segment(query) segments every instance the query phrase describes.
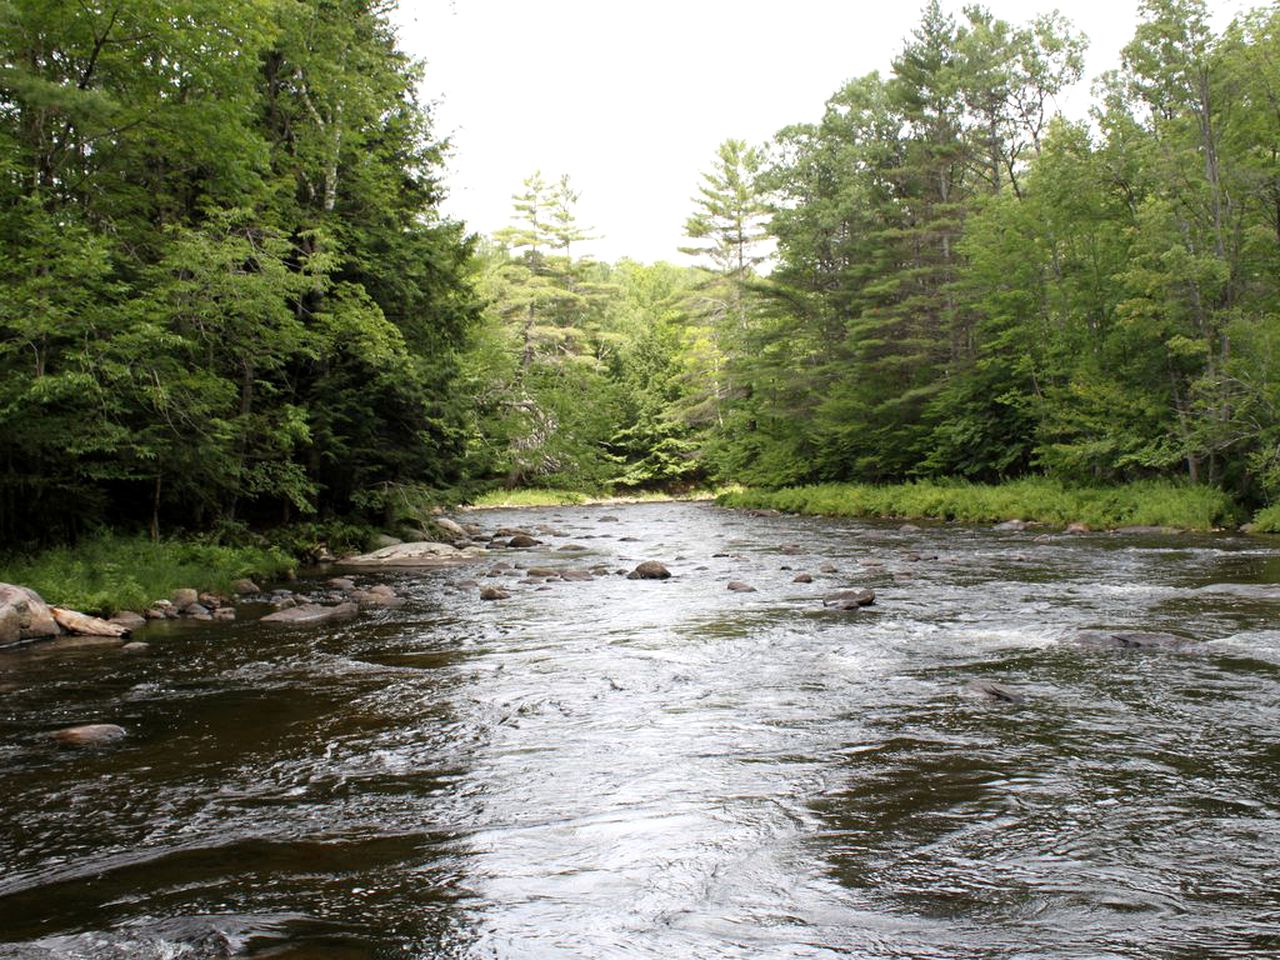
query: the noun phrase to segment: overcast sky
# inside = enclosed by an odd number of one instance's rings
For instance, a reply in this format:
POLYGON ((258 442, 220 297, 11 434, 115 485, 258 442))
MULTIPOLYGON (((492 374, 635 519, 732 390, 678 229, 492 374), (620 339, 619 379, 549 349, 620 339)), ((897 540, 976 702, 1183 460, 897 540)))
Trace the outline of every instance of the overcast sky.
MULTIPOLYGON (((647 0, 642 4, 601 0, 402 0, 395 16, 402 48, 427 62, 423 99, 434 103, 435 133, 452 139, 446 212, 485 234, 510 223, 511 195, 539 168, 549 180, 567 173, 581 194, 578 219, 602 237, 580 248, 600 258, 685 261, 677 251, 702 171, 710 168, 718 143, 731 137, 762 143, 787 124, 819 120, 825 100, 848 79, 886 68, 918 21, 923 0, 789 0, 767 3, 750 0, 647 0)), ((1058 7, 1090 40, 1085 82, 1062 103, 1064 113, 1081 118, 1088 108, 1090 79, 1118 62, 1120 48, 1133 36, 1138 0, 1063 0, 1058 7)), ((993 14, 1018 24, 1054 6, 1010 0, 986 0, 993 14)), ((1236 13, 1256 5, 1242 0, 1209 0, 1219 30, 1236 13)), ((960 2, 943 4, 958 15, 960 2)))

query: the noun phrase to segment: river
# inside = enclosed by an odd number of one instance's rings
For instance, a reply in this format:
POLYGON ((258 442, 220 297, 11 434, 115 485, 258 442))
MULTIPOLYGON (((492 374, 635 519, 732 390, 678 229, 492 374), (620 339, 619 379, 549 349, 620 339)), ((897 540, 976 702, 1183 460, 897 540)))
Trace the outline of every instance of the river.
POLYGON ((146 657, 98 646, 58 652, 36 646, 0 657, 0 958, 254 957, 362 960, 461 958, 930 958, 938 960, 1277 957, 1280 945, 1280 552, 1271 541, 1234 536, 1085 535, 749 515, 698 503, 474 512, 485 527, 551 525, 546 544, 467 567, 383 573, 409 603, 343 624, 297 631, 257 623, 171 624, 150 632, 146 657), (590 582, 525 583, 498 576, 511 598, 487 603, 470 584, 496 562, 610 569, 590 582), (1206 643, 1186 651, 1089 649, 1064 641, 1083 628, 1161 630, 1206 643), (47 732, 84 721, 121 723, 131 734, 117 746, 91 751, 54 748, 47 732), (865 585, 878 600, 859 612, 824 609, 824 593, 865 585), (665 562, 673 578, 633 582, 616 574, 647 558, 665 562), (1020 704, 984 699, 966 686, 994 680, 1026 697, 1020 704))

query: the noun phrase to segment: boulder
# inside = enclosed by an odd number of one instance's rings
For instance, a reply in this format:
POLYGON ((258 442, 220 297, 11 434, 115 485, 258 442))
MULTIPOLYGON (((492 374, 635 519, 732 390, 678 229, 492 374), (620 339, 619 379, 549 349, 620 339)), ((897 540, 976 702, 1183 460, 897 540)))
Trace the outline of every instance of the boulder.
POLYGON ((242 596, 260 593, 261 591, 258 585, 250 579, 246 578, 242 578, 234 582, 231 586, 233 592, 238 595, 242 596))
POLYGON ((861 588, 836 592, 823 597, 823 606, 841 610, 853 610, 873 604, 875 600, 875 592, 868 588, 861 588))
POLYGON ((557 548, 561 552, 584 552, 591 549, 584 545, 576 543, 570 543, 557 548))
POLYGON ((483 548, 470 548, 460 549, 448 544, 423 541, 414 543, 401 543, 381 548, 369 553, 343 559, 344 564, 358 566, 422 567, 448 565, 465 562, 483 554, 483 548))
POLYGON ((1012 519, 996 524, 993 529, 1000 531, 1022 531, 1027 529, 1028 523, 1020 519, 1012 519))
POLYGON ((838 572, 838 568, 833 563, 824 563, 819 568, 820 572, 826 574, 833 574, 838 572))
POLYGON ((732 581, 727 584, 727 590, 734 592, 756 592, 757 589, 743 582, 737 581, 732 581))
POLYGON ((75 635, 119 638, 128 634, 130 630, 122 625, 74 611, 52 606, 51 612, 58 625, 67 632, 75 635))
POLYGON ((127 736, 127 731, 122 727, 115 724, 99 723, 74 726, 58 730, 51 735, 52 739, 63 745, 75 747, 88 747, 101 746, 118 741, 127 736))
POLYGON ((664 580, 671 577, 670 571, 660 562, 651 560, 642 562, 635 567, 626 577, 633 580, 646 579, 664 580))
POLYGON ((144 626, 147 622, 147 618, 140 614, 132 611, 121 611, 110 618, 110 622, 118 624, 128 630, 130 633, 144 626))
POLYGON ((22 639, 22 631, 19 613, 14 607, 6 605, 0 608, 0 647, 19 643, 22 639))
POLYGON ((531 536, 530 532, 526 530, 518 528, 511 528, 503 527, 495 531, 493 535, 494 539, 501 538, 508 539, 517 536, 531 536))
POLYGON ((533 547, 538 545, 542 542, 528 535, 522 533, 512 536, 508 541, 507 546, 511 548, 522 549, 533 547))
POLYGON ((359 609, 355 603, 348 602, 332 606, 324 606, 312 603, 304 604, 277 611, 262 618, 263 623, 277 623, 296 626, 309 626, 351 619, 357 615, 359 609))
POLYGON ((0 583, 0 644, 10 644, 57 636, 61 632, 50 609, 36 592, 22 586, 0 583))
POLYGON ((559 576, 562 571, 556 568, 539 566, 529 567, 526 573, 528 577, 541 577, 543 578, 559 576))
POLYGON ((383 533, 373 536, 371 543, 372 547, 377 550, 398 545, 404 542, 400 539, 383 533))
POLYGON ((579 569, 566 569, 559 571, 560 579, 570 582, 584 582, 593 580, 594 576, 591 571, 579 569))
POLYGON ((812 583, 813 579, 812 575, 806 572, 802 572, 795 576, 792 581, 794 583, 812 583))
POLYGON ((337 577, 326 580, 326 586, 339 591, 349 592, 355 589, 355 582, 349 578, 337 577))
POLYGON ((138 641, 132 641, 121 646, 121 652, 131 655, 139 655, 147 653, 150 649, 150 644, 138 641))
POLYGON ((451 537, 458 539, 466 539, 470 534, 464 527, 455 521, 446 517, 441 516, 434 519, 435 525, 442 531, 451 537))
POLYGON ((199 601, 199 592, 192 588, 179 588, 173 592, 170 599, 172 604, 176 609, 181 610, 199 601))
POLYGON ((496 587, 487 586, 480 589, 480 599, 486 601, 493 601, 509 599, 511 595, 506 591, 496 587))

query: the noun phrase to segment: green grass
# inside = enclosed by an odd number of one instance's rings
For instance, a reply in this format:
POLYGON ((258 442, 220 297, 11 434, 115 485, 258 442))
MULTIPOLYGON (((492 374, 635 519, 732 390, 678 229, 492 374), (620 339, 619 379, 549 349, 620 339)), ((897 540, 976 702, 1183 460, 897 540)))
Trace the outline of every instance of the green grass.
POLYGON ((1260 509, 1256 512, 1250 525, 1250 532, 1263 533, 1280 533, 1280 503, 1260 509))
POLYGON ((516 490, 492 490, 474 498, 472 505, 476 507, 530 507, 593 504, 649 502, 665 502, 675 500, 713 499, 718 491, 706 490, 693 490, 676 495, 668 492, 619 490, 612 494, 598 491, 590 492, 543 488, 527 488, 516 490))
POLYGON ((157 599, 166 598, 178 587, 192 587, 202 591, 227 592, 232 582, 245 576, 269 581, 283 577, 294 567, 294 560, 280 548, 217 545, 195 541, 162 541, 155 543, 144 537, 101 535, 70 546, 54 547, 33 556, 0 557, 0 582, 20 584, 36 591, 50 604, 102 615, 128 610, 141 611, 157 599))
POLYGON ((1237 523, 1237 509, 1229 496, 1213 488, 1149 480, 1114 487, 1072 488, 1050 480, 1029 478, 998 485, 983 485, 957 481, 923 481, 890 486, 831 484, 786 488, 774 491, 744 490, 720 495, 720 505, 832 516, 957 520, 976 523, 1018 519, 1062 526, 1077 522, 1099 529, 1136 525, 1172 527, 1189 530, 1208 530, 1237 523))
POLYGON ((587 494, 573 491, 543 488, 527 488, 514 490, 492 490, 478 496, 473 500, 473 505, 479 507, 529 507, 570 505, 586 503, 590 499, 587 494))

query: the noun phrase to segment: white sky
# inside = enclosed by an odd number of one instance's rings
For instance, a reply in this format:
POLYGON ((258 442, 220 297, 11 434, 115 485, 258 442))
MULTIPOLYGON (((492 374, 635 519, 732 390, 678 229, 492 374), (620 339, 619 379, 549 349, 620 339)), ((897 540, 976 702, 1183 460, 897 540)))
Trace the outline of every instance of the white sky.
MULTIPOLYGON (((646 0, 642 4, 609 0, 402 0, 395 16, 402 48, 427 62, 423 101, 434 102, 435 134, 452 138, 445 213, 487 234, 510 223, 511 196, 537 168, 550 180, 566 172, 581 195, 577 218, 602 238, 576 248, 611 262, 625 255, 643 261, 689 262, 677 252, 702 172, 711 167, 717 145, 730 136, 761 144, 787 124, 819 120, 826 100, 847 80, 878 68, 883 74, 918 20, 925 0, 790 0, 765 4, 756 0, 646 0)), ((1058 0, 1057 6, 1090 40, 1085 81, 1061 106, 1070 117, 1086 115, 1091 78, 1114 65, 1136 26, 1138 0, 1058 0)), ((1054 1, 985 0, 994 15, 1018 24, 1054 8, 1054 1)), ((1209 0, 1217 30, 1237 14, 1266 0, 1209 0)), ((944 0, 944 7, 959 16, 960 2, 944 0)))

